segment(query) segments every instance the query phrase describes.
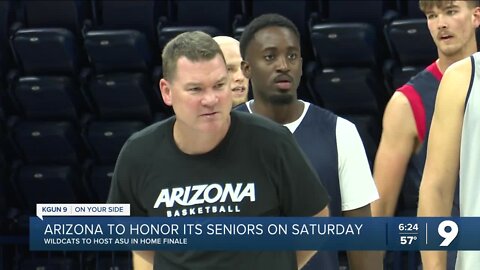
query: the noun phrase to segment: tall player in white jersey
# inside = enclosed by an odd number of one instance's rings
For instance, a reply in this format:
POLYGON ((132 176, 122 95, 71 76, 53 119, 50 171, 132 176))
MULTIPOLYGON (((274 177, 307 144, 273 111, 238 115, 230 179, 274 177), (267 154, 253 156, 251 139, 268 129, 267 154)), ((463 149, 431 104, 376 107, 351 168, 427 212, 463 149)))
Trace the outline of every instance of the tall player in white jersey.
MULTIPOLYGON (((480 53, 477 52, 470 57, 464 59, 449 67, 444 75, 439 87, 429 140, 426 164, 420 189, 418 216, 450 216, 454 192, 458 175, 460 183, 460 216, 466 217, 471 216, 480 216, 480 197, 478 193, 480 186, 480 167, 478 163, 480 159, 480 53)), ((422 255, 423 269, 446 269, 446 252, 440 251, 423 251, 422 255)), ((459 251, 457 256, 456 269, 464 270, 477 269, 480 265, 480 251, 459 251)))

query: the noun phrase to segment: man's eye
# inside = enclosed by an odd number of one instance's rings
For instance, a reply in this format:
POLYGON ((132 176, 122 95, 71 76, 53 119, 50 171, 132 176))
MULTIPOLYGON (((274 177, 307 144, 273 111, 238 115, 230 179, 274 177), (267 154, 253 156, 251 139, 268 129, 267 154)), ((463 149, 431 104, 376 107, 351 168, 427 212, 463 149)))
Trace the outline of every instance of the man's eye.
POLYGON ((225 83, 220 83, 215 86, 216 89, 220 89, 224 87, 225 85, 225 83))
POLYGON ((456 10, 449 10, 445 13, 447 13, 447 15, 452 15, 456 14, 456 10))

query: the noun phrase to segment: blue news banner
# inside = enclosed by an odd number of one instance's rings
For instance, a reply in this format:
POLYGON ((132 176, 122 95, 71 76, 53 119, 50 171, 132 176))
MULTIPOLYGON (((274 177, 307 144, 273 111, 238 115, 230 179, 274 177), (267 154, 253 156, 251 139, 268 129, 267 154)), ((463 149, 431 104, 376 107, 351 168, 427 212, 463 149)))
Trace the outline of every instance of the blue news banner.
POLYGON ((144 217, 44 217, 42 221, 39 217, 30 217, 30 250, 449 250, 480 250, 480 218, 313 218, 259 217, 253 218, 166 218, 144 217))

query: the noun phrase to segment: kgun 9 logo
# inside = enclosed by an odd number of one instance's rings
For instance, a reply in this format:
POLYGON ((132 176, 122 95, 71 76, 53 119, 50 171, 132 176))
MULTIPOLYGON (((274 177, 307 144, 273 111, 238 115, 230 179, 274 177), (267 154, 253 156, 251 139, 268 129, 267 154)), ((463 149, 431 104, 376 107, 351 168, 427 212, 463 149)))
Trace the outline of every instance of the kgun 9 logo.
POLYGON ((449 220, 446 220, 441 222, 438 226, 438 233, 440 236, 444 238, 444 239, 440 244, 440 246, 445 247, 449 246, 451 242, 455 239, 458 234, 459 230, 457 223, 453 221, 449 220))

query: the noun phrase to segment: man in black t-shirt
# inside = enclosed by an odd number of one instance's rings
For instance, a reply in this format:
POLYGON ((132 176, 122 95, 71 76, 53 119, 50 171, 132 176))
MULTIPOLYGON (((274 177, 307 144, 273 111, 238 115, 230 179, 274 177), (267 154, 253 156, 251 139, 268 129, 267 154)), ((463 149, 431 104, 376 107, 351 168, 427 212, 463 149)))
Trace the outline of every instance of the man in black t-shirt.
MULTIPOLYGON (((198 216, 327 216, 328 196, 318 177, 288 130, 266 119, 240 112, 231 112, 232 99, 224 57, 217 43, 207 34, 200 32, 188 32, 178 36, 167 44, 162 54, 164 76, 160 81, 161 94, 165 103, 174 109, 176 116, 150 126, 129 138, 118 157, 108 201, 112 203, 130 203, 132 215, 169 217, 198 216)), ((181 269, 296 269, 306 263, 314 252, 308 251, 291 252, 287 251, 253 251, 249 252, 197 251, 178 252, 158 251, 134 251, 134 269, 181 269)))

